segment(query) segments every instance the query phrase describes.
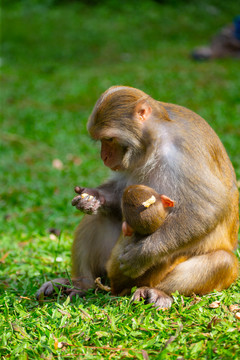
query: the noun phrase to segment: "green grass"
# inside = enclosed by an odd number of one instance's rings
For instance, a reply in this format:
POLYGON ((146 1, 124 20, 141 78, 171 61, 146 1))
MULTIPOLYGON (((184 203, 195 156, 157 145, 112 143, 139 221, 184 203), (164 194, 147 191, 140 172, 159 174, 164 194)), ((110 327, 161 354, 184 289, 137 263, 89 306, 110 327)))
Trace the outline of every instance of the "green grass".
POLYGON ((93 6, 73 2, 47 7, 48 1, 23 1, 6 6, 3 12, 3 33, 1 67, 1 94, 2 102, 0 140, 0 232, 1 239, 0 262, 0 353, 3 359, 93 359, 240 359, 240 322, 229 308, 230 304, 240 304, 240 280, 225 291, 212 293, 201 298, 185 298, 175 293, 173 307, 166 311, 158 311, 141 303, 133 305, 129 297, 117 298, 101 292, 89 291, 84 299, 78 299, 69 305, 68 299, 60 297, 40 304, 35 300, 35 292, 45 280, 67 275, 70 271, 70 251, 73 232, 82 216, 71 205, 74 185, 96 186, 110 174, 99 160, 99 147, 89 139, 86 129, 86 122, 93 106, 102 91, 114 84, 129 85, 140 88, 157 99, 186 106, 203 116, 217 132, 224 144, 234 165, 238 179, 240 179, 240 123, 239 60, 229 59, 198 63, 191 60, 189 54, 195 46, 205 44, 220 27, 230 22, 239 10, 235 0, 190 2, 111 1, 93 6), (53 166, 53 159, 60 159, 63 165, 61 171, 53 166), (55 228, 61 232, 59 237, 50 236, 49 228, 55 228), (214 309, 208 306, 215 301, 220 301, 220 306, 214 309))

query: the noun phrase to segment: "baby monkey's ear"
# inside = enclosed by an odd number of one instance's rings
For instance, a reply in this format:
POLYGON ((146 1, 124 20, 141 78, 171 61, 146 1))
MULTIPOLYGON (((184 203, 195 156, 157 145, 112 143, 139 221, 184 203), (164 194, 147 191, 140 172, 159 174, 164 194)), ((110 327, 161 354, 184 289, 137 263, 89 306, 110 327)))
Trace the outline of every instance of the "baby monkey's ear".
POLYGON ((164 207, 174 207, 175 203, 173 200, 168 197, 164 195, 160 195, 162 203, 164 207))
POLYGON ((122 224, 122 231, 124 236, 132 236, 132 235, 134 231, 133 230, 125 220, 122 224))

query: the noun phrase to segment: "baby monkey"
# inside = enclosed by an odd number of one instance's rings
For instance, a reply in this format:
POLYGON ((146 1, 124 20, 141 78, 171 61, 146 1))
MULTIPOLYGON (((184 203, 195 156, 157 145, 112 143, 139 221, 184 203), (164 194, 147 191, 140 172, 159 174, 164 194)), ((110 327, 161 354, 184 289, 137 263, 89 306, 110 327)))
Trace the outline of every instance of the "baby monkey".
POLYGON ((124 220, 122 226, 122 231, 124 236, 131 236, 134 232, 143 235, 148 235, 156 231, 162 224, 166 218, 168 214, 168 208, 173 207, 175 202, 168 197, 164 195, 159 194, 153 189, 147 186, 143 185, 133 185, 126 187, 123 193, 122 200, 122 208, 123 216, 124 220))
POLYGON ((158 278, 158 273, 157 268, 151 269, 142 276, 133 279, 126 276, 121 272, 119 260, 118 260, 123 248, 128 245, 128 240, 126 237, 133 235, 135 233, 143 237, 156 231, 164 222, 169 212, 169 208, 174 206, 174 201, 164 195, 161 195, 151 188, 143 185, 132 185, 124 189, 121 206, 123 215, 122 232, 115 246, 112 251, 111 256, 107 264, 107 271, 111 286, 111 293, 114 295, 125 295, 130 293, 133 286, 149 286, 156 282, 158 278))

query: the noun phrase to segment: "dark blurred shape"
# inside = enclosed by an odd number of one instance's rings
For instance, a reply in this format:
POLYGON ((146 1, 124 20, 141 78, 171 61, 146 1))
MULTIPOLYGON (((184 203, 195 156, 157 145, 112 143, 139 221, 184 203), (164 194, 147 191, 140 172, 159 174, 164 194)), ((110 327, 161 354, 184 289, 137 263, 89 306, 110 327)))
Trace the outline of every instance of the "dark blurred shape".
POLYGON ((6 214, 5 216, 4 214, 4 221, 7 221, 11 219, 11 215, 10 214, 6 214))
POLYGON ((240 58, 240 16, 237 16, 234 20, 232 24, 221 29, 219 33, 215 36, 213 38, 209 46, 199 47, 193 50, 192 54, 193 59, 198 60, 206 60, 218 58, 223 58, 227 57, 240 58))
POLYGON ((57 236, 60 236, 61 232, 61 230, 55 228, 52 228, 48 229, 48 232, 51 234, 53 234, 57 236))

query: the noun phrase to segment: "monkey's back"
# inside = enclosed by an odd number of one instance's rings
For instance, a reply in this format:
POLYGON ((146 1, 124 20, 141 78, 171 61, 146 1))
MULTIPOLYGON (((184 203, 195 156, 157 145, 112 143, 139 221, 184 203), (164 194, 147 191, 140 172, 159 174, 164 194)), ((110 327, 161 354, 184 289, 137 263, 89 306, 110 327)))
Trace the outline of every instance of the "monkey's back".
MULTIPOLYGON (((219 215, 226 224, 228 230, 229 238, 231 248, 236 247, 238 239, 239 219, 239 195, 235 173, 232 164, 224 147, 218 136, 208 123, 200 116, 187 108, 177 105, 160 102, 158 103, 167 111, 170 121, 165 122, 164 126, 169 137, 169 143, 178 150, 175 153, 176 158, 171 163, 166 159, 163 160, 174 170, 177 175, 179 169, 183 170, 185 176, 182 180, 192 193, 192 202, 198 201, 197 197, 199 196, 200 203, 206 204, 206 212, 209 205, 211 208, 211 203, 219 209, 219 215), (199 194, 194 192, 194 183, 201 183, 201 188, 199 194)), ((176 186, 180 188, 175 191, 180 193, 183 186, 180 179, 176 186)), ((170 196, 176 196, 174 193, 170 196)))

